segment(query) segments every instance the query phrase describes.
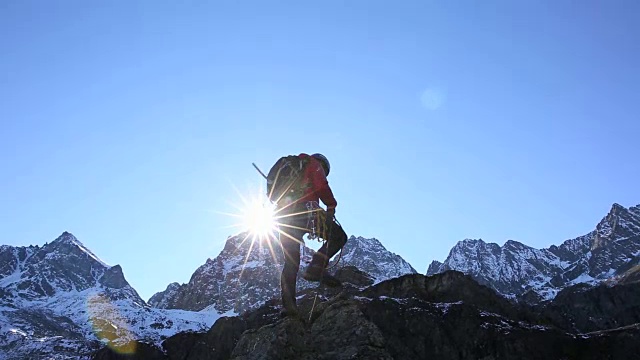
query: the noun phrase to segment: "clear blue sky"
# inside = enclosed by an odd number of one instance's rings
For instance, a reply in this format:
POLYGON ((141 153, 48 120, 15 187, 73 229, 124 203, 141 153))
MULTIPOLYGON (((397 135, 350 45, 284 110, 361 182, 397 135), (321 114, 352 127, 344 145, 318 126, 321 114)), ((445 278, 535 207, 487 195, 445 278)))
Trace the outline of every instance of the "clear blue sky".
POLYGON ((0 243, 13 245, 44 244, 68 229, 108 264, 121 264, 128 280, 145 299, 171 282, 187 282, 197 267, 220 252, 235 220, 219 212, 232 212, 240 199, 234 187, 244 194, 262 183, 250 162, 266 168, 282 154, 322 152, 332 161, 330 181, 339 203, 336 215, 350 235, 376 237, 423 273, 432 259, 443 260, 456 242, 468 237, 502 244, 511 238, 535 247, 546 247, 590 231, 616 201, 627 207, 640 203, 638 143, 640 132, 640 3, 636 1, 501 1, 485 3, 474 1, 323 1, 319 2, 143 1, 11 1, 0 1, 0 243))

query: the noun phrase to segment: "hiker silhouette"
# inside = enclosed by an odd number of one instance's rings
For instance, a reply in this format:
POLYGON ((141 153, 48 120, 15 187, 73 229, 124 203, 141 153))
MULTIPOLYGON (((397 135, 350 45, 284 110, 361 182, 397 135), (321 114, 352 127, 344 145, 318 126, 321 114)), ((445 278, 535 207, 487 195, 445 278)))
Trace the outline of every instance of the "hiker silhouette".
POLYGON ((303 236, 308 233, 310 238, 321 237, 325 243, 314 255, 303 276, 306 281, 320 282, 331 287, 341 286, 340 282, 326 271, 330 259, 346 244, 348 238, 342 227, 335 219, 335 211, 337 203, 327 179, 330 169, 330 163, 324 155, 316 153, 312 155, 302 154, 281 157, 271 168, 267 177, 267 194, 270 200, 276 204, 275 212, 279 231, 279 238, 285 261, 281 277, 282 316, 299 316, 296 301, 296 282, 300 264, 300 247, 304 242, 303 236), (320 205, 320 200, 328 208, 324 210, 320 205))

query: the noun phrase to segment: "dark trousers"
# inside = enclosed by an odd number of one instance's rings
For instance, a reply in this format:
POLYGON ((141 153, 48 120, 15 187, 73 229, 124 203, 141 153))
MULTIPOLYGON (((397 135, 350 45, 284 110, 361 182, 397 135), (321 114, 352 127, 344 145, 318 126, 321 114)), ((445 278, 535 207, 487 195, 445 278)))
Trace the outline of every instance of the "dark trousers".
MULTIPOLYGON (((296 303, 296 282, 300 264, 300 246, 304 243, 303 236, 311 231, 307 228, 307 214, 285 217, 281 221, 280 230, 284 233, 280 233, 280 241, 284 256, 284 265, 281 277, 281 291, 282 301, 284 306, 296 303)), ((313 257, 311 264, 308 266, 319 266, 324 269, 328 264, 329 260, 340 251, 347 241, 347 235, 341 226, 335 222, 331 222, 329 229, 324 229, 324 233, 318 234, 326 241, 323 245, 313 257)))

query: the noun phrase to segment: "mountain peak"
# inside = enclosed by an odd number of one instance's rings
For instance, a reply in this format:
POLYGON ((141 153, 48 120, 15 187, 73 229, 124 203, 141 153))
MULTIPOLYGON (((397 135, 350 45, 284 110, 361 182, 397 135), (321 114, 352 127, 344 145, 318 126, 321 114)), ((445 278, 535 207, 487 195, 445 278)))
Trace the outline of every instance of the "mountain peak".
MULTIPOLYGON (((80 252, 85 254, 102 265, 107 268, 110 266, 100 259, 72 234, 70 232, 64 231, 60 236, 53 241, 47 246, 42 249, 48 249, 48 251, 56 251, 56 249, 60 249, 69 247, 69 246, 77 248, 80 252)), ((67 252, 64 249, 63 252, 67 252)))
POLYGON ((591 245, 591 250, 595 250, 601 248, 607 248, 613 243, 625 240, 636 235, 640 232, 640 217, 637 213, 635 208, 628 209, 618 203, 614 203, 610 211, 600 222, 596 227, 596 231, 594 239, 591 245))
POLYGON ((511 248, 518 249, 529 248, 529 246, 515 240, 507 240, 504 245, 503 248, 507 248, 507 249, 511 248))
POLYGON ((369 244, 378 245, 382 246, 382 243, 376 238, 375 237, 371 238, 366 238, 361 236, 357 236, 358 237, 351 235, 346 243, 355 242, 362 244, 369 244))
POLYGON ((436 260, 432 260, 431 264, 428 267, 426 273, 426 275, 431 275, 436 274, 441 272, 442 266, 445 265, 441 262, 436 260))
POLYGON ((628 209, 620 204, 616 203, 613 203, 608 215, 609 216, 613 215, 617 215, 621 213, 629 211, 628 210, 628 209))
POLYGON ((52 243, 69 243, 73 244, 80 243, 78 239, 72 234, 70 232, 64 231, 60 236, 55 239, 52 243))
POLYGON ((348 240, 348 242, 353 242, 370 243, 381 244, 381 242, 376 238, 375 237, 371 238, 366 238, 361 236, 357 236, 351 235, 348 240))
POLYGON ((487 243, 481 239, 476 239, 466 238, 462 240, 457 242, 451 250, 452 253, 458 251, 470 251, 468 250, 474 251, 478 249, 478 248, 482 248, 487 246, 487 243))
POLYGON ((466 238, 461 241, 458 242, 458 244, 467 246, 472 245, 481 244, 485 244, 485 243, 482 239, 478 239, 466 238))
POLYGON ((509 240, 501 247, 494 243, 486 243, 482 240, 466 239, 458 242, 451 250, 446 260, 442 263, 434 261, 427 270, 428 275, 449 270, 457 270, 473 276, 477 281, 488 286, 505 295, 512 296, 519 296, 530 290, 540 295, 542 299, 551 299, 561 288, 575 284, 593 280, 602 281, 628 268, 628 263, 640 255, 640 206, 627 208, 617 203, 613 203, 609 212, 602 218, 593 231, 573 239, 566 240, 560 245, 542 249, 537 249, 514 240, 509 240))
POLYGON ((398 255, 386 249, 378 239, 371 238, 358 237, 351 235, 343 248, 341 256, 337 257, 342 265, 352 265, 376 278, 377 282, 408 273, 416 273, 415 269, 407 262, 398 255))
MULTIPOLYGON (((209 308, 214 308, 220 312, 232 311, 240 313, 260 305, 266 300, 279 296, 280 280, 284 255, 277 245, 257 242, 251 245, 251 239, 242 233, 228 238, 223 249, 217 257, 207 259, 204 265, 197 268, 187 284, 170 286, 165 290, 153 295, 149 302, 152 306, 199 311, 209 308)), ((412 266, 399 256, 387 250, 378 239, 350 236, 342 250, 332 258, 330 268, 332 272, 351 266, 365 272, 378 282, 409 273, 416 273, 412 266)), ((302 244, 301 249, 302 267, 311 261, 314 250, 302 244)), ((301 291, 317 285, 298 277, 297 290, 301 291)))

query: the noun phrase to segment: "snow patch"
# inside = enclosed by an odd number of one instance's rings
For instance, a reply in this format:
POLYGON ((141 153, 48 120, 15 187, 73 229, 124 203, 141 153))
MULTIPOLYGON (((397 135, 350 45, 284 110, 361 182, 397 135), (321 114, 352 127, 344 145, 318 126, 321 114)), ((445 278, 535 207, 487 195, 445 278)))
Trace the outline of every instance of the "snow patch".
POLYGON ((372 298, 359 296, 355 296, 353 297, 355 300, 369 302, 373 300, 372 298))
POLYGON ((1 279, 0 280, 0 287, 7 287, 14 283, 19 282, 21 279, 23 272, 20 268, 17 268, 15 272, 1 279))
POLYGON ((391 300, 403 305, 407 303, 407 299, 397 298, 390 297, 386 296, 379 296, 378 298, 381 300, 391 300))
POLYGON ((433 305, 441 311, 443 316, 444 315, 447 314, 447 313, 453 305, 460 305, 464 302, 461 301, 457 301, 459 302, 447 303, 433 303, 433 305))
POLYGON ((78 241, 74 241, 74 243, 78 248, 84 252, 89 256, 102 265, 109 268, 110 266, 106 263, 100 259, 94 254, 80 243, 78 241))
POLYGON ((13 334, 17 334, 23 336, 23 337, 27 337, 28 336, 27 333, 21 330, 13 328, 9 329, 9 332, 13 334))
POLYGON ((557 295, 560 290, 556 288, 550 287, 536 291, 538 295, 540 295, 543 301, 548 301, 554 299, 557 295))
POLYGON ((574 279, 569 282, 569 284, 573 285, 581 283, 586 283, 594 281, 595 279, 588 274, 587 273, 583 273, 574 279))

